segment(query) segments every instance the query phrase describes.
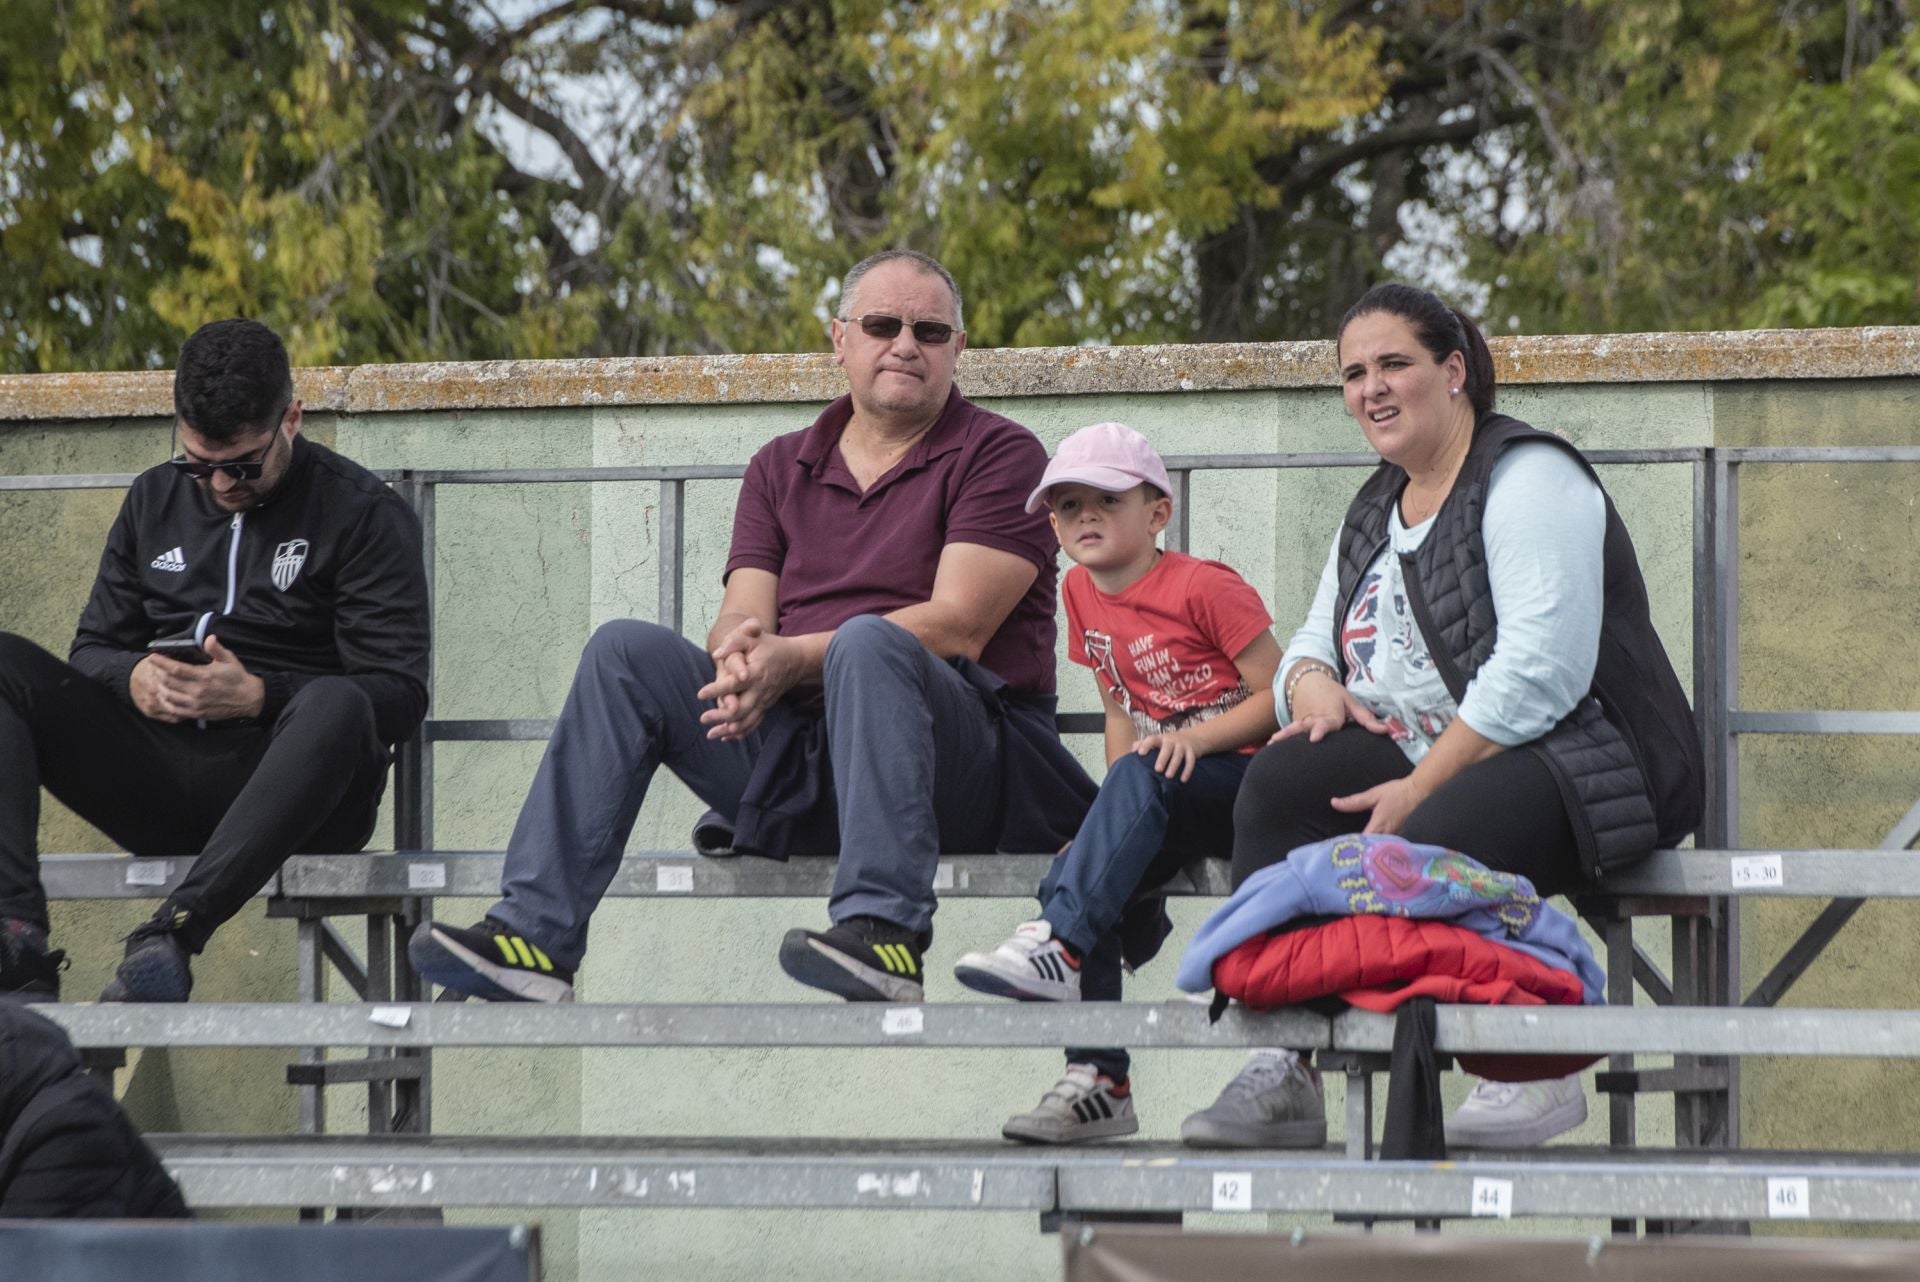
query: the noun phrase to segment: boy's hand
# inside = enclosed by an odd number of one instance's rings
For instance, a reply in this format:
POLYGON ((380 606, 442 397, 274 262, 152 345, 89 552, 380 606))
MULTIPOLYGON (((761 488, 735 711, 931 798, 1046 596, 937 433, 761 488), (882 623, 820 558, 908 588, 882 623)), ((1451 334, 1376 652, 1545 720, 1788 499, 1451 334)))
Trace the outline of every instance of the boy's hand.
POLYGON ((1154 770, 1170 779, 1177 779, 1182 783, 1190 781, 1198 760, 1209 753, 1206 746, 1197 740, 1193 731, 1169 731, 1137 739, 1133 751, 1139 755, 1155 754, 1154 770))

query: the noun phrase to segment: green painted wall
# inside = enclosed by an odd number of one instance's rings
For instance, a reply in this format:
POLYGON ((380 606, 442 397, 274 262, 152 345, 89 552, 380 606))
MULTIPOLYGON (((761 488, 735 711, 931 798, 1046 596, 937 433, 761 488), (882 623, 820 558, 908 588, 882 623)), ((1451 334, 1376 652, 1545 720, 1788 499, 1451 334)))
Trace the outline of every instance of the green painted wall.
MULTIPOLYGON (((981 1137, 1036 1100, 1058 1071, 1052 1052, 601 1051, 451 1052, 436 1057, 435 1126, 441 1133, 981 1137)), ((554 716, 583 641, 600 621, 656 615, 660 491, 650 483, 442 488, 436 505, 436 716, 554 716)), ((1749 707, 1911 708, 1920 685, 1920 663, 1900 624, 1920 594, 1915 517, 1920 468, 1754 468, 1745 481, 1742 523, 1742 698, 1749 707)), ((544 1217, 551 1277, 723 1277, 772 1262, 794 1276, 1056 1277, 1058 1247, 1024 1215, 599 1211, 544 1217)), ((489 467, 742 462, 764 440, 810 422, 815 406, 769 404, 311 416, 309 430, 372 467, 489 467)), ((1523 386, 1504 393, 1502 408, 1592 448, 1763 443, 1910 442, 1920 379, 1857 382, 1523 386)), ((611 901, 599 912, 579 994, 587 1001, 813 1000, 778 974, 773 951, 787 926, 824 922, 824 904, 797 901, 671 902, 611 901)), ((1793 739, 1751 743, 1743 757, 1744 837, 1752 845, 1872 845, 1920 793, 1920 741, 1793 739)), ((1339 517, 1360 472, 1213 472, 1194 481, 1191 549, 1232 563, 1268 595, 1282 642, 1303 613, 1339 517)), ((991 401, 1053 444, 1083 423, 1118 417, 1148 432, 1168 454, 1360 449, 1335 391, 1272 391, 1020 398, 991 401)), ((1754 1063, 1746 1074, 1750 1143, 1920 1147, 1908 1065, 1754 1063)), ((0 497, 0 625, 64 651, 117 495, 73 492, 0 497)), ((202 1130, 292 1130, 295 1108, 278 1055, 203 1051, 144 1058, 127 1096, 148 1126, 202 1130)), ((1605 468, 1605 479, 1635 535, 1662 632, 1685 679, 1692 668, 1691 473, 1685 466, 1605 468)), ((436 840, 445 849, 501 848, 539 755, 537 744, 441 745, 436 755, 436 840)), ((1916 934, 1905 906, 1871 906, 1792 996, 1805 1004, 1910 1005, 1916 934)), ((164 424, 0 425, 0 473, 133 470, 164 455, 164 424)), ((207 999, 291 999, 292 929, 252 911, 219 937, 196 973, 207 999)), ((1238 1066, 1232 1054, 1156 1051, 1136 1057, 1143 1134, 1166 1139, 1238 1066)), ((735 482, 688 486, 685 632, 698 639, 718 604, 735 482)), ((55 927, 76 957, 69 994, 98 991, 139 906, 62 904, 55 927)), ((1028 912, 1021 903, 956 900, 940 912, 929 1001, 960 998, 943 964, 964 949, 994 942, 1028 912)), ((634 831, 634 849, 680 848, 699 806, 664 774, 634 831)), ((1744 957, 1751 984, 1814 907, 1789 904, 1747 916, 1744 957)), ((52 805, 42 827, 46 849, 102 849, 100 837, 52 805)), ((1092 682, 1061 657, 1064 707, 1094 709, 1092 682)), ((1137 997, 1173 998, 1169 963, 1134 981, 1137 997)), ((1643 1109, 1643 1139, 1670 1138, 1670 1112, 1653 1102, 1643 1109)), ((359 1125, 354 1090, 334 1092, 335 1127, 359 1125)), ((443 902, 441 916, 470 922, 486 904, 443 902)), ((1603 1142, 1604 1108, 1597 1108, 1578 1140, 1603 1142)), ((1182 904, 1176 924, 1188 933, 1209 905, 1182 904)), ((1641 941, 1664 956, 1664 933, 1647 924, 1641 941)), ((1336 1133, 1344 1108, 1337 1080, 1328 1086, 1336 1133)))
MULTIPOLYGON (((1910 709, 1920 707, 1920 650, 1913 641, 1920 603, 1920 465, 1752 465, 1741 470, 1740 700, 1748 709, 1910 709)), ((1920 738, 1777 736, 1742 742, 1740 839, 1754 847, 1876 847, 1920 795, 1920 738)), ((1747 1143, 1774 1148, 1912 1149, 1920 1137, 1920 1065, 1912 1061, 1747 1061, 1743 1118, 1747 1143)), ((1714 394, 1718 442, 1730 445, 1911 445, 1920 435, 1920 380, 1720 386, 1714 394)), ((1920 966, 1920 906, 1903 900, 1868 903, 1786 997, 1788 1006, 1913 1009, 1920 966)), ((1777 901, 1743 908, 1744 978, 1751 988, 1822 906, 1814 901, 1777 901)))

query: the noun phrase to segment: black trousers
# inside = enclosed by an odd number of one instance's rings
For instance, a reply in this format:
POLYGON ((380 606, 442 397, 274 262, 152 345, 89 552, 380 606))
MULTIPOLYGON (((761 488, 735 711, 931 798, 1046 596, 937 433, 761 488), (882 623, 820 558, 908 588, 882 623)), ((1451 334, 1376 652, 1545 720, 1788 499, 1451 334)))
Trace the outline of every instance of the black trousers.
POLYGON ((165 911, 190 913, 179 934, 182 944, 197 953, 215 928, 236 913, 293 852, 306 851, 357 852, 373 835, 391 753, 377 738, 371 701, 347 678, 321 677, 305 685, 270 724, 175 725, 150 720, 102 685, 23 638, 0 632, 0 915, 47 925, 46 901, 38 870, 37 839, 41 786, 134 855, 199 857, 187 878, 168 899, 165 911))
MULTIPOLYGON (((1565 803, 1549 769, 1533 752, 1523 747, 1506 750, 1465 770, 1443 785, 1409 814, 1399 834, 1408 841, 1442 846, 1468 855, 1492 869, 1526 876, 1543 897, 1586 885, 1565 803)), ((1257 870, 1281 861, 1294 847, 1362 830, 1368 816, 1335 811, 1329 801, 1408 775, 1414 767, 1391 739, 1351 724, 1313 744, 1303 736, 1267 746, 1252 761, 1235 803, 1232 878, 1236 888, 1257 870)))

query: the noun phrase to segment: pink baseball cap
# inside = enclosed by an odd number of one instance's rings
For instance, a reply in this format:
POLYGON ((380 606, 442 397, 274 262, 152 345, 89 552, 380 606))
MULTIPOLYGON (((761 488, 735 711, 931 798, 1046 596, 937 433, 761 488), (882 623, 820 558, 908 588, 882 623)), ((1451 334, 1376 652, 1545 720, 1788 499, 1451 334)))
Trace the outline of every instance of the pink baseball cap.
POLYGON ((1165 466, 1154 446, 1139 432, 1120 422, 1103 422, 1084 427, 1065 439, 1048 465, 1040 483, 1028 498, 1025 511, 1033 514, 1045 504, 1047 491, 1057 484, 1078 483, 1109 492, 1125 492, 1144 482, 1171 496, 1172 489, 1165 466))

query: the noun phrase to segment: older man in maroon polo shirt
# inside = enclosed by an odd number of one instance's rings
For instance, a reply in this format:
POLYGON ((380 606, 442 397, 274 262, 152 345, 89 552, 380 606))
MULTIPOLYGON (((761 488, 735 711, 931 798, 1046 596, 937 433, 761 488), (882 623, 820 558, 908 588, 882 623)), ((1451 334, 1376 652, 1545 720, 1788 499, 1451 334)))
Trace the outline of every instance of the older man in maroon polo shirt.
POLYGON ((855 1000, 918 1001, 935 900, 932 883, 941 850, 1054 850, 1074 832, 1094 789, 1053 733, 1056 549, 1046 521, 1024 510, 1048 460, 1026 428, 971 404, 953 385, 956 359, 965 346, 959 288, 936 260, 904 250, 865 259, 846 276, 831 339, 850 388, 807 429, 774 439, 752 458, 739 496, 723 601, 705 651, 661 626, 630 620, 606 624, 591 640, 509 844, 501 901, 471 930, 425 923, 410 949, 420 973, 452 989, 494 1000, 567 1001, 586 947, 587 925, 617 866, 654 770, 664 763, 734 828, 734 850, 782 858, 791 853, 838 853, 827 931, 791 930, 780 948, 781 965, 798 981, 855 1000))

